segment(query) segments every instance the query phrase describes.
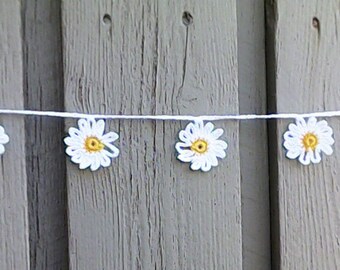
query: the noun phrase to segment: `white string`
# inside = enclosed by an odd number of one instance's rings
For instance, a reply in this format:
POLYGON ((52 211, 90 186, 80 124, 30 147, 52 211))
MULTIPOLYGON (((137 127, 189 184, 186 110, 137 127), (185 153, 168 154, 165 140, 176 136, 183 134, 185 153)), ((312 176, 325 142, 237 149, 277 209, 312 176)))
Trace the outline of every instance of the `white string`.
POLYGON ((0 114, 15 115, 38 116, 43 116, 65 118, 76 118, 111 119, 139 120, 175 120, 184 121, 182 120, 191 121, 199 120, 206 121, 229 120, 245 120, 268 119, 294 119, 300 117, 304 118, 311 117, 333 117, 340 116, 340 111, 325 111, 321 112, 301 113, 283 113, 262 115, 258 114, 248 114, 234 115, 230 114, 226 115, 202 115, 198 116, 186 115, 115 115, 95 114, 91 114, 72 112, 43 111, 31 110, 22 110, 0 109, 0 114))

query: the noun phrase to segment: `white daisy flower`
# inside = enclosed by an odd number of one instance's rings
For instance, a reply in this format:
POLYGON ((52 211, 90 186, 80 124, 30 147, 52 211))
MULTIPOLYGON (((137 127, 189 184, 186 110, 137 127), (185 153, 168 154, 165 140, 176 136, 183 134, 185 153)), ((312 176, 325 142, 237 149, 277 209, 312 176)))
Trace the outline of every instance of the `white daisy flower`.
POLYGON ((1 125, 0 127, 0 155, 4 154, 5 150, 4 144, 7 144, 9 142, 9 138, 8 136, 5 132, 4 128, 1 125))
POLYGON ((222 135, 224 131, 220 128, 214 130, 214 125, 210 122, 204 125, 203 121, 197 121, 193 123, 189 123, 184 130, 180 131, 179 138, 182 141, 176 143, 175 147, 178 153, 177 158, 183 162, 191 162, 190 168, 193 170, 201 170, 205 172, 209 171, 212 167, 218 165, 218 158, 225 158, 226 155, 225 151, 227 148, 227 143, 222 140, 217 139, 222 135))
POLYGON ((119 138, 118 134, 114 132, 110 132, 104 135, 105 124, 104 120, 86 119, 80 119, 78 122, 79 130, 73 127, 69 128, 69 136, 64 139, 65 144, 67 145, 66 152, 71 158, 71 161, 79 165, 80 170, 90 167, 91 171, 95 171, 101 167, 108 167, 111 163, 111 158, 116 158, 119 154, 119 149, 112 144, 116 140, 119 138))
POLYGON ((326 155, 330 155, 334 152, 331 146, 334 144, 334 139, 332 138, 333 132, 332 128, 328 126, 328 122, 324 120, 317 122, 316 117, 311 117, 306 121, 302 118, 296 118, 296 124, 289 124, 288 129, 284 134, 284 143, 283 145, 287 150, 286 156, 290 159, 298 159, 301 163, 308 166, 310 162, 315 163, 319 163, 321 160, 321 152, 325 153, 326 155))

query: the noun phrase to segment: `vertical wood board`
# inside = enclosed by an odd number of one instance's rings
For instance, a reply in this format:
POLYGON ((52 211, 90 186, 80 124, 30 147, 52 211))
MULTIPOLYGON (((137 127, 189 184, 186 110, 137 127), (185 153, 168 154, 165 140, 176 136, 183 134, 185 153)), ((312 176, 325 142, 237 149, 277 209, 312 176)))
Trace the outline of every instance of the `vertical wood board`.
MULTIPOLYGON (((271 17, 268 21, 274 32, 274 52, 271 56, 276 66, 276 80, 275 85, 271 85, 271 90, 275 91, 277 112, 295 112, 299 113, 314 111, 339 110, 339 76, 340 66, 339 62, 340 46, 338 31, 340 20, 340 2, 335 0, 325 2, 313 0, 303 1, 279 1, 273 3, 271 17)), ((339 144, 334 144, 334 154, 330 157, 324 156, 321 164, 316 165, 304 166, 299 163, 285 158, 285 152, 281 147, 283 134, 287 128, 289 121, 280 120, 277 124, 277 143, 279 147, 277 151, 278 195, 278 204, 277 217, 279 221, 279 232, 274 235, 280 249, 279 256, 275 256, 275 267, 282 269, 337 269, 340 263, 340 247, 339 243, 340 231, 340 185, 338 173, 340 166, 338 161, 339 149, 339 144)), ((334 136, 336 143, 339 137, 340 123, 338 118, 329 118, 328 122, 334 130, 334 136)))
MULTIPOLYGON (((260 121, 240 121, 240 160, 242 200, 242 225, 243 269, 260 270, 271 269, 270 230, 269 191, 268 158, 266 121, 258 120, 260 121)), ((265 114, 267 109, 266 104, 266 80, 265 57, 265 27, 264 5, 263 1, 239 0, 237 2, 238 51, 239 83, 239 105, 241 114, 265 114)))
MULTIPOLYGON (((217 122, 216 126, 225 128, 225 137, 229 144, 227 157, 219 166, 207 174, 189 171, 188 164, 182 164, 176 160, 174 146, 178 133, 187 123, 179 122, 126 121, 107 121, 108 129, 118 131, 121 137, 118 143, 121 153, 110 168, 93 173, 79 170, 76 165, 68 163, 68 193, 69 203, 70 259, 71 269, 242 269, 240 184, 238 126, 237 122, 217 122)), ((65 98, 67 110, 96 113, 129 114, 193 114, 238 113, 238 93, 236 0, 205 1, 187 1, 183 3, 176 1, 155 1, 132 3, 125 1, 102 1, 63 1, 63 22, 65 74, 65 98), (193 23, 184 25, 182 17, 185 10, 192 15, 193 23)), ((76 125, 76 121, 68 121, 67 126, 76 125)), ((191 21, 187 15, 184 22, 191 21)))
MULTIPOLYGON (((1 116, 0 121, 0 125, 4 126, 8 135, 10 136, 10 142, 6 146, 6 151, 4 155, 0 157, 0 222, 1 226, 0 233, 0 269, 8 269, 25 270, 29 269, 28 221, 27 183, 25 157, 25 136, 24 121, 23 117, 7 116, 1 116)), ((23 109, 24 104, 23 83, 22 43, 21 28, 21 10, 20 1, 0 1, 0 108, 23 109)))
MULTIPOLYGON (((31 268, 37 270, 68 269, 68 247, 66 205, 66 179, 64 146, 61 139, 64 133, 63 119, 40 117, 27 117, 26 122, 27 172, 28 186, 30 237, 30 262, 31 268)), ((25 105, 26 109, 41 110, 63 111, 63 90, 61 24, 61 1, 49 0, 26 0, 23 5, 24 25, 25 83, 26 88, 25 105)))

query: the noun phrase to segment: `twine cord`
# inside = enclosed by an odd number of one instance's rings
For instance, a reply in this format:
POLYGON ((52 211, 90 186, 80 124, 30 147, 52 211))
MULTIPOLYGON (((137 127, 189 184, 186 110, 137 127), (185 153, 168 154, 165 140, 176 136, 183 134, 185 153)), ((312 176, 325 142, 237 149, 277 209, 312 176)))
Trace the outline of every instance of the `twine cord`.
POLYGON ((266 114, 243 114, 209 115, 202 115, 198 116, 188 115, 131 115, 97 114, 92 114, 73 112, 42 111, 34 110, 24 110, 0 109, 0 114, 11 115, 36 116, 58 117, 61 118, 74 118, 78 119, 82 118, 89 119, 101 119, 124 120, 140 120, 181 121, 195 121, 199 120, 204 121, 237 120, 257 120, 280 119, 291 119, 313 117, 335 117, 340 116, 340 111, 325 111, 321 112, 301 113, 288 113, 266 114))

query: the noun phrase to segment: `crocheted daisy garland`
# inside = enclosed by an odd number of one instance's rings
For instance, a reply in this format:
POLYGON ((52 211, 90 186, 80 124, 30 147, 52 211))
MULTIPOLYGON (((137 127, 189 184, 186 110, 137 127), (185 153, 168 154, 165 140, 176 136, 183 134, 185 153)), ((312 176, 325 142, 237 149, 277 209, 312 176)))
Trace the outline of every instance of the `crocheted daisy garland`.
POLYGON ((79 169, 85 169, 89 167, 91 171, 95 171, 102 167, 108 167, 111 163, 111 159, 117 157, 119 154, 119 149, 115 146, 111 144, 119 138, 118 134, 114 132, 110 132, 104 135, 105 125, 104 119, 97 121, 94 119, 80 119, 78 122, 79 129, 73 127, 69 128, 69 136, 64 139, 65 144, 67 145, 66 152, 71 158, 71 161, 79 165, 79 169))
POLYGON ((328 125, 327 121, 323 120, 318 122, 315 117, 311 117, 306 121, 302 118, 297 118, 295 124, 293 123, 289 124, 288 129, 284 134, 284 141, 283 145, 287 150, 286 154, 287 158, 292 159, 298 159, 300 163, 304 165, 308 165, 312 162, 313 163, 319 163, 321 160, 321 154, 331 155, 333 152, 332 146, 334 143, 334 139, 332 138, 333 132, 332 128, 328 125))
POLYGON ((1 125, 0 127, 0 155, 4 154, 5 150, 5 149, 4 145, 8 143, 9 141, 9 137, 5 132, 4 128, 1 125))
POLYGON ((228 145, 225 141, 218 139, 224 133, 223 129, 219 128, 214 130, 214 126, 210 121, 204 125, 203 121, 197 121, 188 124, 185 129, 179 132, 179 136, 180 142, 176 143, 175 147, 178 153, 177 157, 180 161, 185 162, 191 162, 190 168, 193 170, 200 170, 204 172, 209 171, 213 167, 218 165, 218 158, 222 159, 226 157, 225 151, 228 145))

